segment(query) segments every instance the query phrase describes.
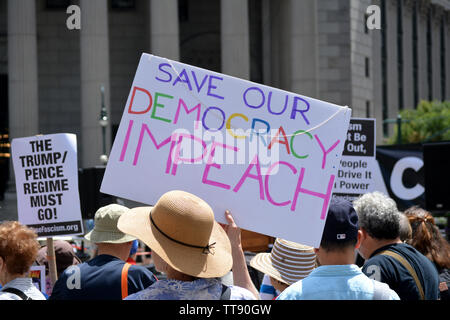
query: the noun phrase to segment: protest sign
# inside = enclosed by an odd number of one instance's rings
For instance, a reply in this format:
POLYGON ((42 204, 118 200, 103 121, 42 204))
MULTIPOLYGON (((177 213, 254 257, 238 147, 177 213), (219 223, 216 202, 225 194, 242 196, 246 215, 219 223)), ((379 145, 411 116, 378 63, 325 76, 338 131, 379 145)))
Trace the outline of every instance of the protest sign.
POLYGON ((342 198, 352 201, 363 194, 368 192, 379 191, 388 194, 384 183, 378 163, 375 158, 376 152, 376 127, 375 123, 376 119, 356 118, 351 118, 348 130, 342 157, 340 161, 340 165, 333 189, 333 197, 342 198))
POLYGON ((83 233, 78 186, 76 135, 72 134, 52 134, 13 139, 11 144, 12 158, 16 182, 18 213, 19 222, 33 228, 39 236, 72 235, 83 233))
POLYGON ((404 210, 412 206, 417 205, 426 209, 425 192, 425 182, 423 154, 423 149, 422 144, 404 144, 402 145, 390 145, 377 147, 376 157, 380 167, 381 173, 387 189, 388 194, 397 204, 399 210, 404 210))
POLYGON ((33 284, 35 285, 37 289, 43 293, 47 293, 46 282, 46 278, 45 274, 46 274, 45 270, 45 266, 31 266, 28 275, 32 280, 33 284))
POLYGON ((301 243, 319 246, 336 173, 339 165, 351 113, 351 109, 315 99, 147 54, 142 54, 111 152, 102 183, 101 192, 153 205, 163 193, 172 190, 185 190, 202 198, 214 209, 216 220, 226 223, 223 212, 229 208, 240 228, 301 243))

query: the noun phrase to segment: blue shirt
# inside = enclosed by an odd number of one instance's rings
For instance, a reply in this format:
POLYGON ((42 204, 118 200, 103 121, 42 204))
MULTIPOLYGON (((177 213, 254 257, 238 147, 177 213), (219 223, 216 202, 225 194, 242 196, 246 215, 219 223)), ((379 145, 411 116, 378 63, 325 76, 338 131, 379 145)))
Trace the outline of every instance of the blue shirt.
POLYGON ((376 250, 365 263, 362 270, 369 278, 388 284, 390 288, 396 291, 402 300, 420 300, 419 290, 412 276, 404 265, 392 257, 379 254, 383 251, 389 250, 398 254, 408 261, 411 266, 415 271, 423 288, 426 300, 437 300, 439 297, 439 275, 435 266, 430 260, 410 245, 402 243, 396 243, 387 245, 376 250))
MULTIPOLYGON (((278 298, 278 300, 372 300, 374 296, 374 286, 373 281, 363 274, 359 267, 354 265, 327 265, 318 267, 311 272, 307 277, 295 283, 283 291, 278 298)), ((390 290, 390 300, 399 300, 398 295, 392 290, 390 290)))
MULTIPOLYGON (((91 260, 81 264, 71 266, 64 271, 56 282, 49 300, 122 300, 121 283, 121 279, 122 269, 125 263, 124 261, 116 257, 109 255, 99 255, 91 260)), ((152 272, 146 268, 141 266, 131 265, 128 271, 128 295, 132 294, 144 289, 151 285, 157 281, 152 272)))

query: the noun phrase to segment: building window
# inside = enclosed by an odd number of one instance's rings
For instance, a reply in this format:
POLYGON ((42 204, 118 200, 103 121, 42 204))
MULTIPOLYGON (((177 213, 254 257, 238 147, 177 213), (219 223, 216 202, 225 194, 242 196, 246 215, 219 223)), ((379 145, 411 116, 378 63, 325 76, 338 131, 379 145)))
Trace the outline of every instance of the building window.
POLYGON ((412 43, 413 65, 413 97, 414 107, 417 107, 419 98, 419 92, 418 69, 419 69, 418 62, 418 15, 417 13, 418 9, 417 2, 414 2, 413 14, 412 23, 412 43))
POLYGON ((446 100, 446 57, 445 36, 445 15, 443 15, 441 20, 440 31, 440 49, 441 47, 440 56, 440 60, 441 64, 440 68, 441 88, 441 99, 442 101, 446 100))
MULTIPOLYGON (((388 110, 387 89, 387 80, 388 82, 387 73, 387 33, 386 12, 387 14, 386 7, 386 0, 381 0, 381 63, 382 71, 381 69, 382 83, 382 119, 384 120, 388 119, 388 110)), ((386 136, 388 135, 388 124, 383 121, 383 135, 386 136)))
POLYGON ((369 16, 366 12, 364 15, 364 33, 367 34, 369 33, 369 30, 367 25, 367 21, 369 17, 369 16))
POLYGON ((178 10, 179 20, 180 22, 184 22, 189 20, 189 9, 188 0, 179 0, 178 3, 178 10))
POLYGON ((427 40, 427 69, 428 91, 428 100, 431 101, 433 100, 433 90, 432 92, 433 86, 433 82, 432 61, 432 17, 431 5, 430 8, 428 12, 427 21, 427 32, 426 36, 427 40))
POLYGON ((66 10, 69 5, 70 7, 71 1, 69 0, 46 0, 45 5, 46 5, 46 9, 55 10, 66 10))
POLYGON ((368 57, 365 57, 365 75, 368 79, 370 76, 370 61, 368 57))
POLYGON ((398 107, 400 111, 404 108, 403 89, 404 85, 403 84, 403 11, 403 5, 402 0, 398 0, 397 3, 397 54, 398 88, 398 107))

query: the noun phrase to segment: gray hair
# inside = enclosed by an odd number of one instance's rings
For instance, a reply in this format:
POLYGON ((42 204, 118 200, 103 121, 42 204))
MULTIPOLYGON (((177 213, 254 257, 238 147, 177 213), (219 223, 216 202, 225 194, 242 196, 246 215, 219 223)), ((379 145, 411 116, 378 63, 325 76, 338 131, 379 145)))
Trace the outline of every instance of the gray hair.
POLYGON ((395 201, 379 191, 365 194, 354 201, 353 205, 358 215, 360 228, 365 229, 370 236, 377 239, 395 239, 399 237, 400 227, 400 213, 397 208, 395 201))

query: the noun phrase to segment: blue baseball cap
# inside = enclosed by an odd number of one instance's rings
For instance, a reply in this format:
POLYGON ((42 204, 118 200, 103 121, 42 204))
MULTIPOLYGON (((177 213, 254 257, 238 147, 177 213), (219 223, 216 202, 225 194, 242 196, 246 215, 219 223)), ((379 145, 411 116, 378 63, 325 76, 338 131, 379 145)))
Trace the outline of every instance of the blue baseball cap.
POLYGON ((322 237, 322 241, 333 242, 344 242, 358 239, 357 238, 359 226, 358 225, 358 217, 356 212, 351 203, 347 200, 336 198, 331 199, 322 237))

